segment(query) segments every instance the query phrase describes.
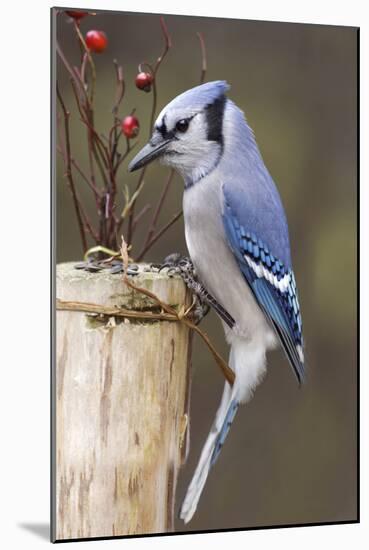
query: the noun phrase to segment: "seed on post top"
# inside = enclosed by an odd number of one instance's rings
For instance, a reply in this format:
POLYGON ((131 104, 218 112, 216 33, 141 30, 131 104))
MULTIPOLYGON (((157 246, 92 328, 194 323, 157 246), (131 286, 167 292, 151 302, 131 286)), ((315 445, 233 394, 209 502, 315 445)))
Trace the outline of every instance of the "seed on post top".
POLYGON ((141 72, 136 75, 135 83, 137 88, 146 92, 150 92, 152 83, 153 81, 153 77, 150 73, 145 72, 141 72))
POLYGON ((96 53, 101 53, 106 49, 108 42, 106 34, 102 31, 95 30, 91 30, 87 32, 85 39, 87 47, 92 51, 96 53))
POLYGON ((121 126, 123 134, 129 139, 133 138, 137 136, 139 132, 139 121, 136 116, 131 115, 127 115, 122 121, 121 126))

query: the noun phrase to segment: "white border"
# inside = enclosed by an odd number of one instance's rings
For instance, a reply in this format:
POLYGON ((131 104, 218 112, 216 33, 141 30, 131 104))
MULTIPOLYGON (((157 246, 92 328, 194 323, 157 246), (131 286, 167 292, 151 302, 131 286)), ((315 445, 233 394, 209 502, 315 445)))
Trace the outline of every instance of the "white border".
MULTIPOLYGON (((48 543, 18 525, 25 523, 46 523, 49 518, 49 226, 49 8, 54 4, 47 0, 11 2, 7 1, 1 8, 1 107, 0 126, 2 139, 0 233, 3 237, 3 255, 10 260, 1 267, 2 350, 1 373, 1 500, 1 540, 3 548, 37 548, 48 543), (14 233, 12 223, 14 208, 24 224, 14 233), (27 327, 20 332, 18 326, 27 327)), ((336 2, 324 0, 303 2, 295 0, 244 2, 229 0, 220 3, 190 0, 174 6, 172 1, 81 0, 68 2, 76 7, 216 16, 253 19, 361 26, 361 97, 366 99, 362 102, 361 152, 362 182, 368 182, 368 95, 368 21, 365 1, 336 2)), ((365 313, 369 309, 367 285, 362 290, 362 326, 361 393, 362 435, 361 439, 362 483, 362 521, 361 525, 335 526, 227 533, 81 543, 93 548, 117 544, 129 548, 155 550, 159 548, 199 548, 208 543, 215 547, 228 545, 239 548, 308 549, 334 546, 334 550, 367 547, 363 540, 369 539, 368 520, 368 445, 368 350, 368 325, 365 313)), ((368 186, 363 184, 361 195, 361 241, 366 245, 369 233, 368 186)), ((364 247, 361 261, 364 274, 369 272, 367 246, 364 247)))

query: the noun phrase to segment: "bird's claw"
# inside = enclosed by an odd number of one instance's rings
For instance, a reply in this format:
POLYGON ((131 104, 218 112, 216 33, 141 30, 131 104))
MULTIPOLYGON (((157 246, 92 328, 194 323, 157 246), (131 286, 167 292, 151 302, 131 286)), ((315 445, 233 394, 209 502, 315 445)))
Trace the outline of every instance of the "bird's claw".
POLYGON ((178 275, 180 276, 188 288, 192 291, 195 301, 193 308, 193 313, 196 323, 199 323, 207 314, 212 307, 224 322, 232 329, 235 324, 235 320, 224 308, 207 290, 197 278, 196 270, 190 258, 182 256, 178 253, 172 253, 165 258, 159 270, 160 271, 167 267, 169 276, 178 275))
POLYGON ((190 258, 183 256, 178 253, 172 253, 165 258, 163 263, 160 268, 159 271, 166 268, 169 276, 179 275, 182 279, 187 287, 192 291, 194 299, 194 304, 192 310, 193 316, 196 324, 200 322, 210 310, 209 305, 203 300, 202 293, 204 289, 199 281, 197 280, 194 266, 190 258))

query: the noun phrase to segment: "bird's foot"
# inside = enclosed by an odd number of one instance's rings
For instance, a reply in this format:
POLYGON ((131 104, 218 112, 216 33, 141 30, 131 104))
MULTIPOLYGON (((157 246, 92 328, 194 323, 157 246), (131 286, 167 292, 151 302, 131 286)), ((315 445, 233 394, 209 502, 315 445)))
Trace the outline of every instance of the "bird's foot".
POLYGON ((210 309, 210 305, 205 298, 206 291, 202 284, 197 280, 194 266, 190 258, 182 256, 178 253, 172 253, 165 258, 163 263, 160 267, 161 270, 166 268, 169 276, 179 275, 182 279, 187 287, 192 291, 194 298, 193 315, 196 325, 206 316, 210 309))
POLYGON ((225 323, 231 328, 235 325, 235 321, 233 318, 215 298, 210 294, 199 280, 198 280, 195 268, 190 258, 182 256, 178 253, 173 253, 166 257, 160 269, 168 268, 168 274, 179 274, 188 288, 192 291, 197 301, 195 308, 196 311, 195 316, 199 319, 198 322, 209 312, 210 306, 214 309, 225 323))

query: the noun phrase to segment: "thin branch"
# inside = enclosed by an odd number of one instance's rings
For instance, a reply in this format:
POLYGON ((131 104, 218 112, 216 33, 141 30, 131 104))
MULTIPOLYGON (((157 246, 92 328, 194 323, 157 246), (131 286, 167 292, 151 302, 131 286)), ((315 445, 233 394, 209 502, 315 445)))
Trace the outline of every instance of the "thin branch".
POLYGON ((86 84, 86 65, 88 57, 87 56, 86 52, 83 53, 83 54, 81 66, 80 73, 81 80, 86 84))
POLYGON ((161 64, 165 58, 169 51, 172 45, 170 36, 163 17, 160 17, 160 22, 161 28, 164 38, 164 47, 163 51, 156 61, 154 68, 151 68, 150 64, 145 63, 152 69, 153 79, 152 87, 153 95, 153 101, 151 114, 149 132, 150 130, 150 136, 153 129, 155 117, 157 101, 157 95, 156 76, 161 64))
POLYGON ((147 212, 152 208, 151 204, 146 204, 136 216, 133 221, 133 227, 135 228, 138 223, 147 212))
POLYGON ((182 210, 173 216, 173 217, 169 222, 162 227, 142 249, 138 255, 136 260, 137 262, 141 261, 143 257, 147 252, 168 229, 181 217, 183 213, 182 210))
MULTIPOLYGON (((99 237, 97 233, 94 229, 84 209, 81 201, 79 198, 77 191, 76 190, 75 194, 80 210, 83 223, 85 228, 92 238, 97 242, 99 241, 99 237)), ((61 134, 60 121, 60 115, 58 115, 58 123, 57 128, 59 145, 57 146, 57 150, 61 155, 63 159, 64 165, 67 166, 67 161, 68 157, 65 145, 61 134)), ((71 163, 85 180, 88 185, 91 185, 87 177, 80 168, 77 162, 71 157, 70 159, 71 163)))
POLYGON ((82 86, 80 82, 77 78, 75 72, 67 60, 57 40, 56 43, 56 50, 60 58, 71 78, 75 81, 78 86, 82 86))
POLYGON ((151 136, 153 131, 154 126, 156 109, 157 103, 157 88, 155 76, 152 83, 152 97, 153 97, 151 114, 150 118, 149 133, 149 140, 151 136))
POLYGON ((138 145, 138 141, 137 141, 132 144, 130 140, 127 137, 127 145, 126 150, 124 154, 120 156, 116 163, 114 168, 115 174, 116 174, 120 166, 124 161, 131 151, 138 145))
POLYGON ((202 60, 202 67, 201 71, 200 84, 204 83, 207 70, 207 59, 205 43, 202 33, 198 32, 196 33, 200 43, 201 52, 202 60))
POLYGON ((116 174, 116 170, 114 166, 116 157, 119 140, 122 134, 122 130, 118 132, 119 121, 118 114, 119 108, 124 96, 125 92, 125 85, 122 66, 118 65, 117 59, 114 59, 113 62, 115 68, 116 78, 116 84, 117 82, 115 101, 112 110, 114 120, 114 124, 110 133, 109 138, 109 149, 111 153, 111 163, 113 166, 114 175, 116 174), (112 142, 112 131, 113 130, 114 139, 112 142))
POLYGON ((168 176, 166 183, 163 188, 161 195, 158 202, 152 218, 147 234, 144 244, 145 248, 150 241, 155 231, 157 222, 161 212, 165 199, 167 195, 175 174, 174 170, 171 169, 168 176))
POLYGON ((97 148, 101 154, 101 158, 107 168, 110 164, 110 158, 108 149, 99 135, 93 126, 89 121, 82 117, 81 121, 89 128, 93 135, 97 148))
POLYGON ((125 205, 123 210, 121 214, 121 218, 124 220, 126 217, 128 213, 130 213, 131 209, 133 205, 136 201, 145 183, 145 179, 142 179, 139 186, 138 186, 133 194, 125 205))
POLYGON ((111 160, 114 165, 114 156, 115 154, 114 147, 116 151, 116 149, 119 139, 122 133, 121 129, 118 134, 117 130, 120 125, 118 120, 117 122, 116 120, 112 126, 109 132, 109 137, 106 138, 108 145, 108 149, 111 160))
POLYGON ((95 196, 101 197, 101 195, 100 191, 93 182, 92 179, 90 181, 88 178, 81 168, 73 156, 71 159, 72 164, 76 169, 81 176, 89 187, 94 192, 95 196))
POLYGON ((74 23, 74 27, 80 41, 87 55, 91 70, 91 82, 90 97, 90 101, 91 105, 93 104, 96 79, 96 71, 94 62, 89 49, 80 30, 79 25, 75 20, 74 23))
POLYGON ((155 65, 154 72, 154 76, 156 76, 156 74, 161 64, 168 52, 171 47, 172 47, 171 38, 167 29, 165 21, 163 17, 160 17, 160 23, 165 42, 164 49, 162 53, 158 58, 155 65))
POLYGON ((82 242, 83 251, 87 250, 87 242, 86 235, 81 213, 81 206, 76 193, 76 190, 72 173, 71 160, 70 134, 69 127, 69 120, 70 114, 66 107, 61 95, 58 84, 57 83, 56 89, 58 98, 61 105, 64 117, 65 139, 65 146, 66 156, 65 160, 66 168, 66 173, 72 195, 82 242))
MULTIPOLYGON (((135 200, 132 205, 130 211, 128 220, 127 239, 128 246, 132 245, 133 233, 134 233, 133 226, 134 212, 136 201, 136 200, 135 200)), ((147 165, 142 168, 136 187, 135 192, 135 194, 140 187, 141 189, 142 182, 144 178, 147 169, 147 165)), ((137 199, 137 195, 136 198, 137 199)))
POLYGON ((98 234, 92 226, 92 225, 84 209, 80 200, 78 198, 81 210, 81 215, 83 219, 84 225, 84 226, 92 238, 95 240, 96 244, 98 244, 99 240, 99 236, 98 234))
MULTIPOLYGON (((95 129, 93 125, 93 119, 92 115, 93 113, 90 106, 86 105, 87 114, 85 111, 82 104, 78 94, 78 91, 73 80, 71 80, 72 86, 76 100, 79 112, 81 116, 81 120, 87 127, 91 132, 94 138, 102 156, 102 159, 106 167, 108 167, 110 162, 110 158, 108 149, 101 138, 98 133, 95 129), (88 118, 89 115, 90 121, 88 118)), ((77 76, 79 76, 78 73, 77 71, 77 76)))
MULTIPOLYGON (((157 59, 157 60, 153 69, 150 64, 146 63, 146 64, 151 70, 153 77, 152 89, 153 93, 153 99, 150 119, 149 134, 151 135, 154 124, 157 101, 157 95, 156 76, 161 64, 165 58, 172 45, 170 36, 163 17, 160 17, 160 22, 161 28, 164 38, 164 47, 162 53, 157 59)), ((128 245, 131 245, 135 228, 133 224, 135 206, 136 200, 132 205, 128 221, 128 226, 127 239, 128 245)), ((146 171, 146 165, 141 172, 140 180, 137 185, 136 189, 139 187, 146 171)))
POLYGON ((112 109, 115 118, 117 116, 119 108, 124 96, 125 90, 125 85, 122 66, 118 65, 117 59, 113 59, 115 60, 113 61, 116 73, 117 87, 116 94, 115 103, 112 109))

